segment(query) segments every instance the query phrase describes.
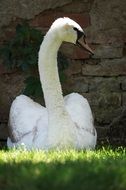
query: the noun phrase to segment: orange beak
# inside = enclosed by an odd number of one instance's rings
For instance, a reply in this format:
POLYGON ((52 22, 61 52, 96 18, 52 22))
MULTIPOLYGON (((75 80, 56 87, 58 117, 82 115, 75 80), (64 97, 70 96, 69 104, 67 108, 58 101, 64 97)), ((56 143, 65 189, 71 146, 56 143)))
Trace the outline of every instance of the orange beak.
POLYGON ((87 43, 85 39, 85 36, 83 36, 77 40, 77 45, 82 48, 89 52, 90 54, 94 55, 94 53, 87 43))

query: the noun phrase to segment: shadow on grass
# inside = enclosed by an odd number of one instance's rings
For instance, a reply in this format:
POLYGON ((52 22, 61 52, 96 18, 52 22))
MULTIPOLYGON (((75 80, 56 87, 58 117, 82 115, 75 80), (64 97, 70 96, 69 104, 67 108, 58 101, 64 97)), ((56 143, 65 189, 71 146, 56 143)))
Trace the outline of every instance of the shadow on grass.
POLYGON ((74 161, 65 161, 65 163, 57 162, 46 163, 44 162, 34 163, 30 161, 23 162, 19 163, 6 163, 0 164, 0 189, 3 190, 28 190, 26 189, 35 190, 47 189, 54 190, 71 190, 94 190, 92 189, 101 190, 126 190, 126 159, 123 164, 123 160, 116 160, 112 159, 104 160, 102 158, 102 161, 98 160, 80 161, 82 160, 74 161))

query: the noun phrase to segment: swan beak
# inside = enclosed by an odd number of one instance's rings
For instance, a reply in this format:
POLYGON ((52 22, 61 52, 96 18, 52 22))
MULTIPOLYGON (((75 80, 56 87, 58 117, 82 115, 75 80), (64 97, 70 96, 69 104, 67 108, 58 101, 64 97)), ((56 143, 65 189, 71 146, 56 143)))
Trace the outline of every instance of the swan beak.
POLYGON ((90 54, 94 55, 94 53, 87 43, 85 37, 86 36, 83 36, 77 40, 77 45, 82 48, 89 52, 90 54))

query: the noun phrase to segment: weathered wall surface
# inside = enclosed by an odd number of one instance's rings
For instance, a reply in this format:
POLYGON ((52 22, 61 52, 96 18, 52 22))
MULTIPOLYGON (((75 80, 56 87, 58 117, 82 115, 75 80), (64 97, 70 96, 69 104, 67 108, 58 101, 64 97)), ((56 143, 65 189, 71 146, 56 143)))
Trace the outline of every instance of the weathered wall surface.
MULTIPOLYGON (((2 44, 14 35, 16 25, 23 19, 28 20, 31 25, 44 31, 46 31, 55 19, 62 16, 67 16, 78 22, 85 30, 88 37, 88 41, 96 53, 91 59, 86 52, 65 43, 61 48, 70 61, 70 65, 66 72, 68 76, 67 80, 63 87, 64 92, 68 93, 73 91, 78 92, 86 97, 89 101, 95 118, 95 122, 98 132, 98 137, 100 140, 107 138, 107 134, 109 130, 110 123, 116 118, 122 114, 122 110, 124 110, 126 105, 126 13, 125 9, 126 5, 126 0, 112 0, 66 0, 62 1, 56 0, 13 0, 0 0, 0 18, 2 18, 0 24, 0 43, 2 44)), ((16 95, 20 94, 24 86, 23 82, 25 77, 24 74, 18 71, 14 71, 10 73, 0 63, 0 134, 0 138, 5 139, 7 135, 6 124, 8 117, 9 108, 12 101, 16 95)))

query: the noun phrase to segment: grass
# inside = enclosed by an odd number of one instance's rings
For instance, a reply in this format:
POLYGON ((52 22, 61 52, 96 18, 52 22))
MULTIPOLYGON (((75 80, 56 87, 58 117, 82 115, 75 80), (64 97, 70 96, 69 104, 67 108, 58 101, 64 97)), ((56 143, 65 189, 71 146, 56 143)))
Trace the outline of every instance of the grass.
POLYGON ((46 189, 53 190, 94 190, 126 190, 126 148, 120 148, 113 150, 110 148, 102 148, 94 151, 77 151, 73 150, 65 151, 51 151, 47 152, 39 151, 31 151, 29 152, 25 150, 0 150, 0 190, 48 190, 46 189))

